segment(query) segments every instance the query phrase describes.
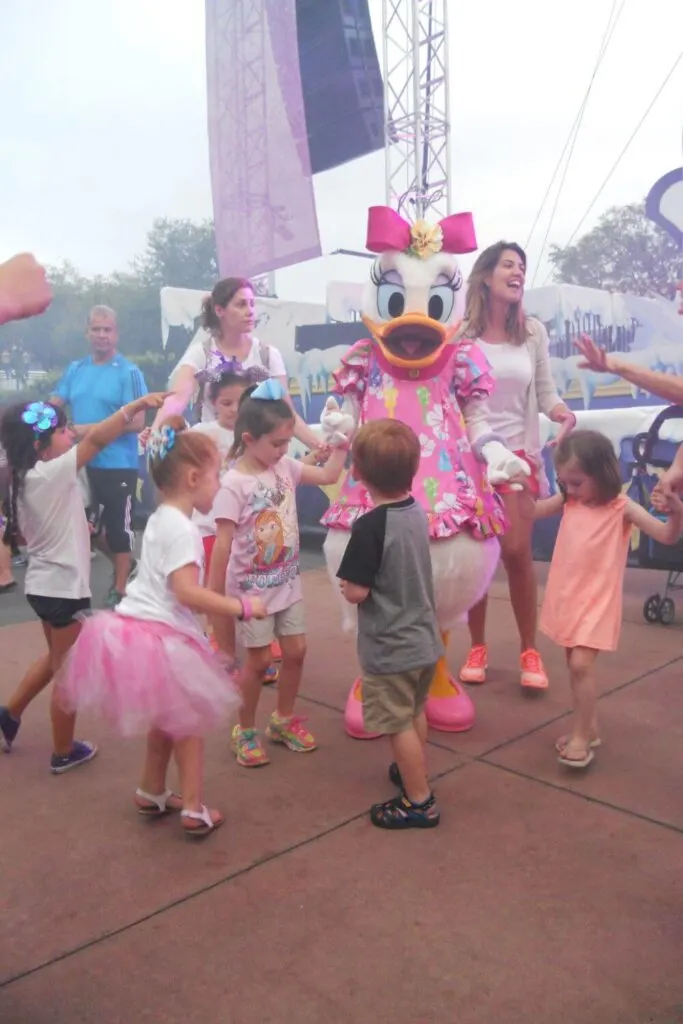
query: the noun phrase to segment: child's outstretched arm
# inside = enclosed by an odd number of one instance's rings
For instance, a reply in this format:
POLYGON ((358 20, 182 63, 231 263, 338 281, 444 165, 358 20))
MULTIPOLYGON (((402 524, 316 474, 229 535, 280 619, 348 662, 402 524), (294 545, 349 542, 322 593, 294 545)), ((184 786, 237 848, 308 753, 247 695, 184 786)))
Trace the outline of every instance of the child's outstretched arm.
POLYGON ((564 503, 564 496, 559 492, 548 498, 537 500, 534 506, 534 520, 547 518, 561 514, 564 503))
MULTIPOLYGON (((211 556, 208 584, 208 589, 216 595, 224 596, 227 570, 235 529, 235 523, 225 519, 216 519, 216 538, 211 556)), ((234 656, 235 634, 233 623, 223 615, 210 615, 215 640, 221 650, 225 653, 234 656)))
POLYGON ((348 446, 333 448, 324 466, 314 466, 302 461, 300 483, 306 485, 329 485, 337 482, 344 468, 348 452, 348 446))
POLYGON ((148 409, 160 408, 166 396, 166 393, 151 393, 143 396, 125 405, 111 416, 92 427, 77 445, 77 465, 79 469, 86 465, 104 448, 130 429, 131 424, 137 415, 148 409))
POLYGON ((171 589, 178 602, 193 611, 216 617, 263 618, 267 613, 264 605, 259 598, 241 600, 216 593, 199 584, 199 566, 192 563, 175 570, 169 577, 171 589))
POLYGON ((661 500, 653 495, 653 505, 669 518, 665 521, 658 519, 632 500, 628 498, 624 513, 626 520, 658 543, 673 545, 678 541, 683 531, 683 504, 677 493, 673 492, 665 497, 661 496, 661 500))

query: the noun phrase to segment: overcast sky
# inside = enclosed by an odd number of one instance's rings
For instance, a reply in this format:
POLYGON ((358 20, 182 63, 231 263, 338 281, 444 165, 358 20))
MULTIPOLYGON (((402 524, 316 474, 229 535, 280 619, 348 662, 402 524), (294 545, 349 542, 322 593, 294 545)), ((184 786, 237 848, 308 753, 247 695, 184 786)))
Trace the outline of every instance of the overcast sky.
MULTIPOLYGON (((0 258, 27 248, 49 263, 67 259, 87 274, 125 268, 143 244, 154 217, 203 219, 212 215, 207 148, 203 0, 0 0, 0 258)), ((453 208, 473 210, 481 247, 503 237, 524 243, 588 83, 613 0, 467 0, 450 0, 453 163, 453 208)), ((683 3, 664 0, 628 0, 596 79, 549 241, 565 244, 683 45, 683 3)), ((608 206, 642 199, 658 177, 682 163, 683 61, 588 218, 587 229, 608 206)), ((317 177, 316 190, 324 250, 362 247, 367 206, 384 202, 383 156, 379 154, 317 177)), ((364 279, 368 269, 364 261, 331 257, 277 274, 280 297, 322 302, 326 280, 364 279)), ((550 213, 549 205, 529 248, 531 271, 537 260, 550 213)), ((373 17, 381 13, 381 0, 370 0, 373 17)), ((548 268, 540 265, 537 285, 544 282, 548 268)))

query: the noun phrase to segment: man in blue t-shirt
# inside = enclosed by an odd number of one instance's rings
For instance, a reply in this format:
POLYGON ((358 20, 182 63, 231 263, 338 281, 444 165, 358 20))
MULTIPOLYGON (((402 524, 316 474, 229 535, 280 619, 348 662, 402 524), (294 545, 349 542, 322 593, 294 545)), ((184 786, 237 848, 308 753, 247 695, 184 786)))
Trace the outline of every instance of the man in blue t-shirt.
MULTIPOLYGON (((70 407, 74 430, 79 440, 95 424, 109 417, 122 406, 147 393, 148 389, 141 371, 117 352, 118 332, 115 312, 107 306, 95 306, 89 314, 87 332, 92 354, 69 364, 51 400, 58 404, 70 407)), ((101 525, 104 531, 100 545, 114 565, 114 578, 106 603, 112 608, 121 600, 133 565, 132 552, 133 539, 132 518, 138 478, 138 435, 144 427, 144 412, 131 421, 126 433, 102 450, 90 463, 87 470, 92 505, 96 515, 101 507, 101 525)))

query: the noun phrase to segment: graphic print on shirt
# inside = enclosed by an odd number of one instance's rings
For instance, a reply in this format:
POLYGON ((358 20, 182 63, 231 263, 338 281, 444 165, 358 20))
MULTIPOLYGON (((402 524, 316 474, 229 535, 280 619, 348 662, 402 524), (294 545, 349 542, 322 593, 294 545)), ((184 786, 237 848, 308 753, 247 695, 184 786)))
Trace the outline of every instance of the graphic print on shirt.
POLYGON ((249 569, 238 585, 244 591, 262 591, 283 586, 299 575, 299 543, 295 493, 291 481, 276 475, 276 487, 268 487, 260 482, 249 499, 249 508, 253 519, 249 569))

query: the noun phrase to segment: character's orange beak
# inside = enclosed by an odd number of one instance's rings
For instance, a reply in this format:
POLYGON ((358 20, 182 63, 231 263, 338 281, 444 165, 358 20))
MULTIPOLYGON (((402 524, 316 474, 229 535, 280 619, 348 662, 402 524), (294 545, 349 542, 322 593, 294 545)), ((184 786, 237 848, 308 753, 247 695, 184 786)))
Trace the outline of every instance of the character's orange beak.
POLYGON ((381 349, 388 362, 398 367, 409 369, 419 369, 432 365, 438 357, 446 344, 450 343, 457 330, 457 325, 445 325, 421 313, 408 313, 384 323, 378 323, 363 315, 362 319, 381 349))

